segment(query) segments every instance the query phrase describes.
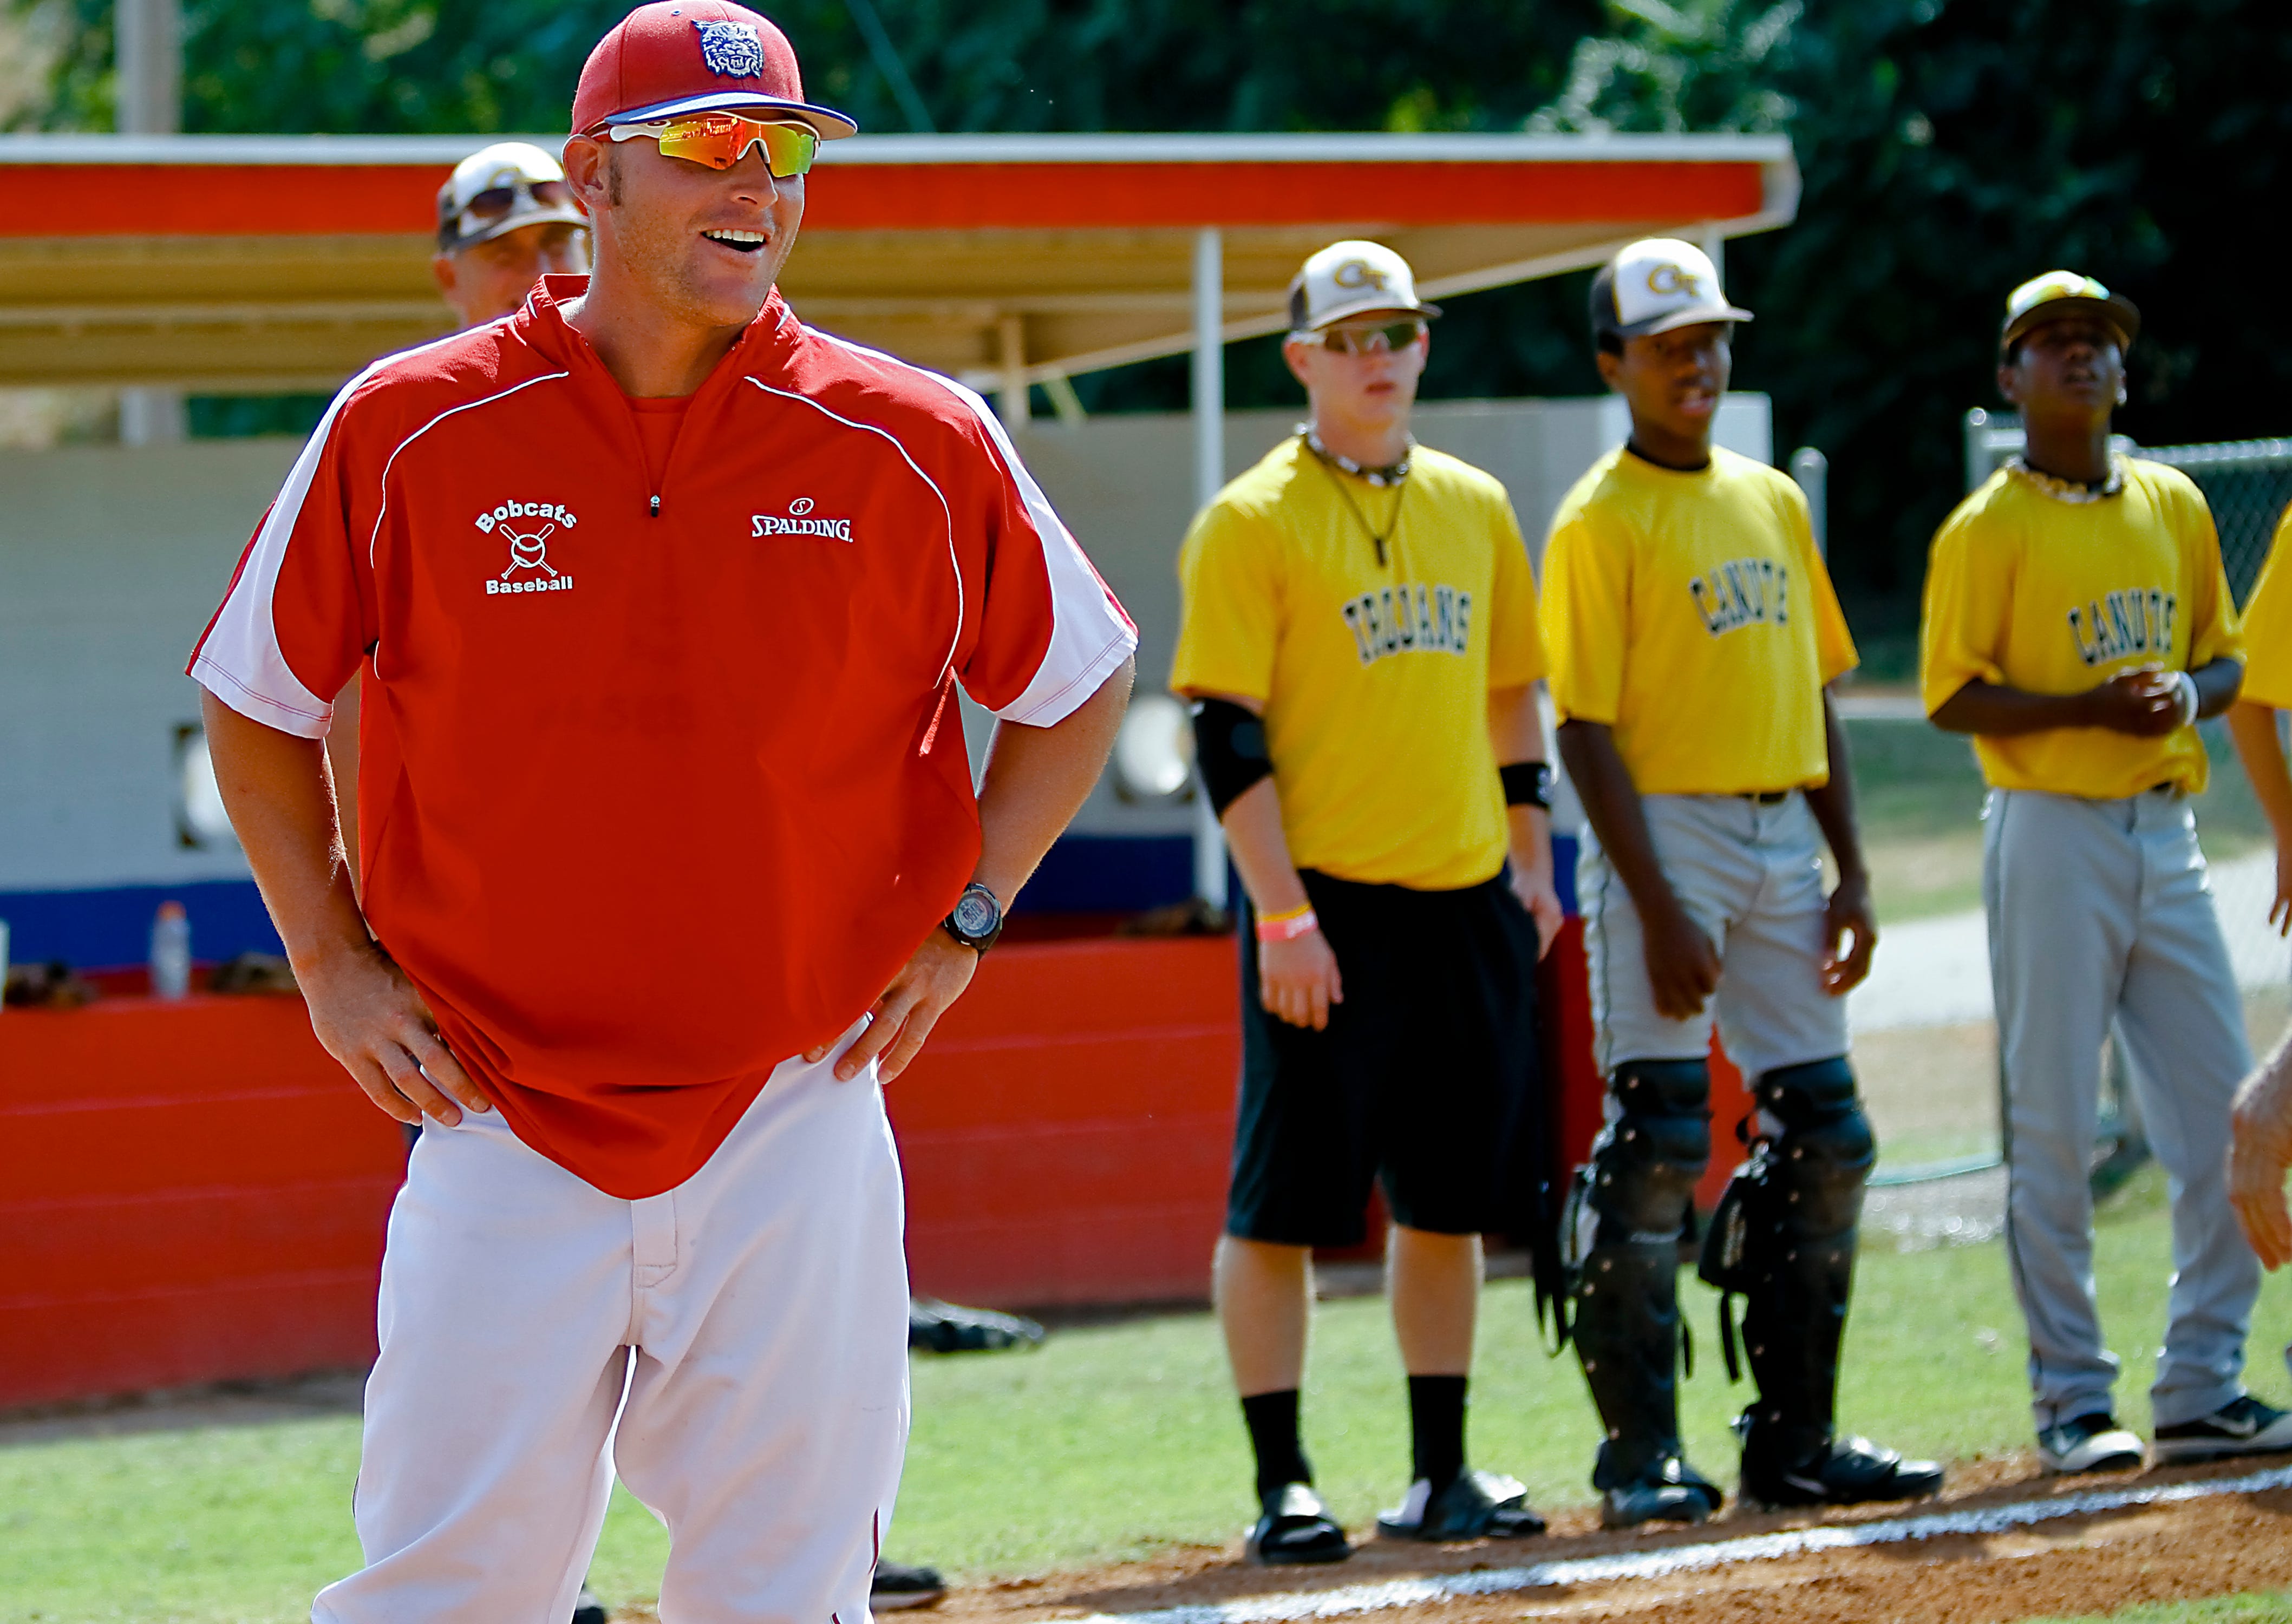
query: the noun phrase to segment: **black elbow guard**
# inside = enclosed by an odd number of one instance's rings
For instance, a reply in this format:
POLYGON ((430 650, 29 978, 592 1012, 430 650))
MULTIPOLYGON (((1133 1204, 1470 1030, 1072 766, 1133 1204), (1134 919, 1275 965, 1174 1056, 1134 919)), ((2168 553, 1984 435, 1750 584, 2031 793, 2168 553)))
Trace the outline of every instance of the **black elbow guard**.
POLYGON ((1190 708, 1198 764, 1215 812, 1220 816, 1236 799, 1272 772, 1263 721, 1242 706, 1227 700, 1208 698, 1195 701, 1190 708))

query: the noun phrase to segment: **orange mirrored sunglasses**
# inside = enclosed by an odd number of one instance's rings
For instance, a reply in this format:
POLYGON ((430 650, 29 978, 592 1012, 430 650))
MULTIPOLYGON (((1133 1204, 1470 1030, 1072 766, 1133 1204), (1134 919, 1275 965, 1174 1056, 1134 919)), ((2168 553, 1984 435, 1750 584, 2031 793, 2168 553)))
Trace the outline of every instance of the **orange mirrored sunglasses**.
POLYGON ((762 146, 770 173, 776 179, 797 178, 809 173, 820 143, 817 132, 805 124, 768 122, 728 112, 705 112, 655 123, 610 125, 608 135, 616 142, 642 138, 655 140, 663 156, 688 160, 718 171, 728 170, 739 162, 752 145, 762 146))

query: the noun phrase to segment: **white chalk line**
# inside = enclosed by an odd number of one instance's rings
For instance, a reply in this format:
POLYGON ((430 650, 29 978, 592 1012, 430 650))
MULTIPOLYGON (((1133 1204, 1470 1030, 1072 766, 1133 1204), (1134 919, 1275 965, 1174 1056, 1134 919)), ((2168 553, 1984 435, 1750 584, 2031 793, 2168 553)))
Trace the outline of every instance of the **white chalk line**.
POLYGON ((1517 1567, 1408 1579, 1319 1591, 1290 1592, 1141 1612, 1088 1615, 1070 1624, 1286 1624, 1425 1605, 1450 1600, 1556 1587, 1658 1578, 1753 1562, 1952 1536, 1994 1534, 2052 1520, 2137 1507, 2292 1488, 2292 1466, 2232 1478, 2081 1493, 1852 1524, 1820 1526, 1707 1543, 1548 1562, 1517 1567))

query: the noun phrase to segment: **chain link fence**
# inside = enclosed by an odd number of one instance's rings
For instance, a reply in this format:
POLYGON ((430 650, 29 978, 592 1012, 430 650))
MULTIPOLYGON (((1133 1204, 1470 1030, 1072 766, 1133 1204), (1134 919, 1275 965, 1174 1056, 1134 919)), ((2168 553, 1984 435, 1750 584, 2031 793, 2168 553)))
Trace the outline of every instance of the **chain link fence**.
MULTIPOLYGON (((1884 1146, 1875 1200, 1881 1228, 1888 1225, 1887 1187, 1943 1182, 1972 1187, 1981 1182, 1955 1178, 1998 1162, 1997 1037, 1989 998, 1986 933, 1973 896, 1923 873, 1938 868, 1978 880, 1979 832, 1969 814, 1980 793, 1963 745, 1933 738, 1917 705, 1878 703, 1850 722, 1859 779, 1870 763, 1874 860, 1883 888, 1898 896, 1929 879, 1929 903, 1882 933, 1879 969, 1856 1010, 1858 1062, 1884 1146), (1888 797, 1934 808, 1926 822, 1884 813, 1888 797), (1891 792, 1883 772, 1890 756, 1907 763, 1891 792)), ((2256 1049, 2272 1042, 2292 1009, 2292 951, 2266 922, 2276 883, 2270 833, 2223 725, 2203 724, 2213 780, 2196 809, 2220 914, 2256 1049)), ((2123 452, 2184 470, 2202 489, 2215 517, 2229 583, 2240 605, 2248 599, 2292 494, 2292 439, 2149 447, 2119 438, 2123 452)), ((2118 1045, 2107 1059, 2102 1143, 2095 1147, 2096 1185, 2105 1188, 2146 1160, 2146 1144, 2118 1045)), ((2023 446, 2020 424, 2011 414, 1973 410, 1965 418, 1965 487, 1973 490, 2023 446)), ((1913 1243, 1959 1237, 1966 1213, 1902 1191, 1893 1226, 1913 1243)), ((2003 1198, 1994 1173, 1976 1204, 2003 1198)))

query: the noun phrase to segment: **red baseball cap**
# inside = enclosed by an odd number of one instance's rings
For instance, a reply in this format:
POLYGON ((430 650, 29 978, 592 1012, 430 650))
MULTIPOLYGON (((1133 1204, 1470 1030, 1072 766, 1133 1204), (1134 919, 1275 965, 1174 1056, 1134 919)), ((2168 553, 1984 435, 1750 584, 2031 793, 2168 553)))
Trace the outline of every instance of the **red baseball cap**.
POLYGON ((857 123, 843 113, 804 100, 797 58, 785 35, 765 17, 728 0, 656 0, 630 12, 599 41, 584 67, 573 104, 570 126, 575 133, 593 133, 612 124, 649 123, 702 111, 777 112, 810 125, 825 140, 856 133, 857 123))

